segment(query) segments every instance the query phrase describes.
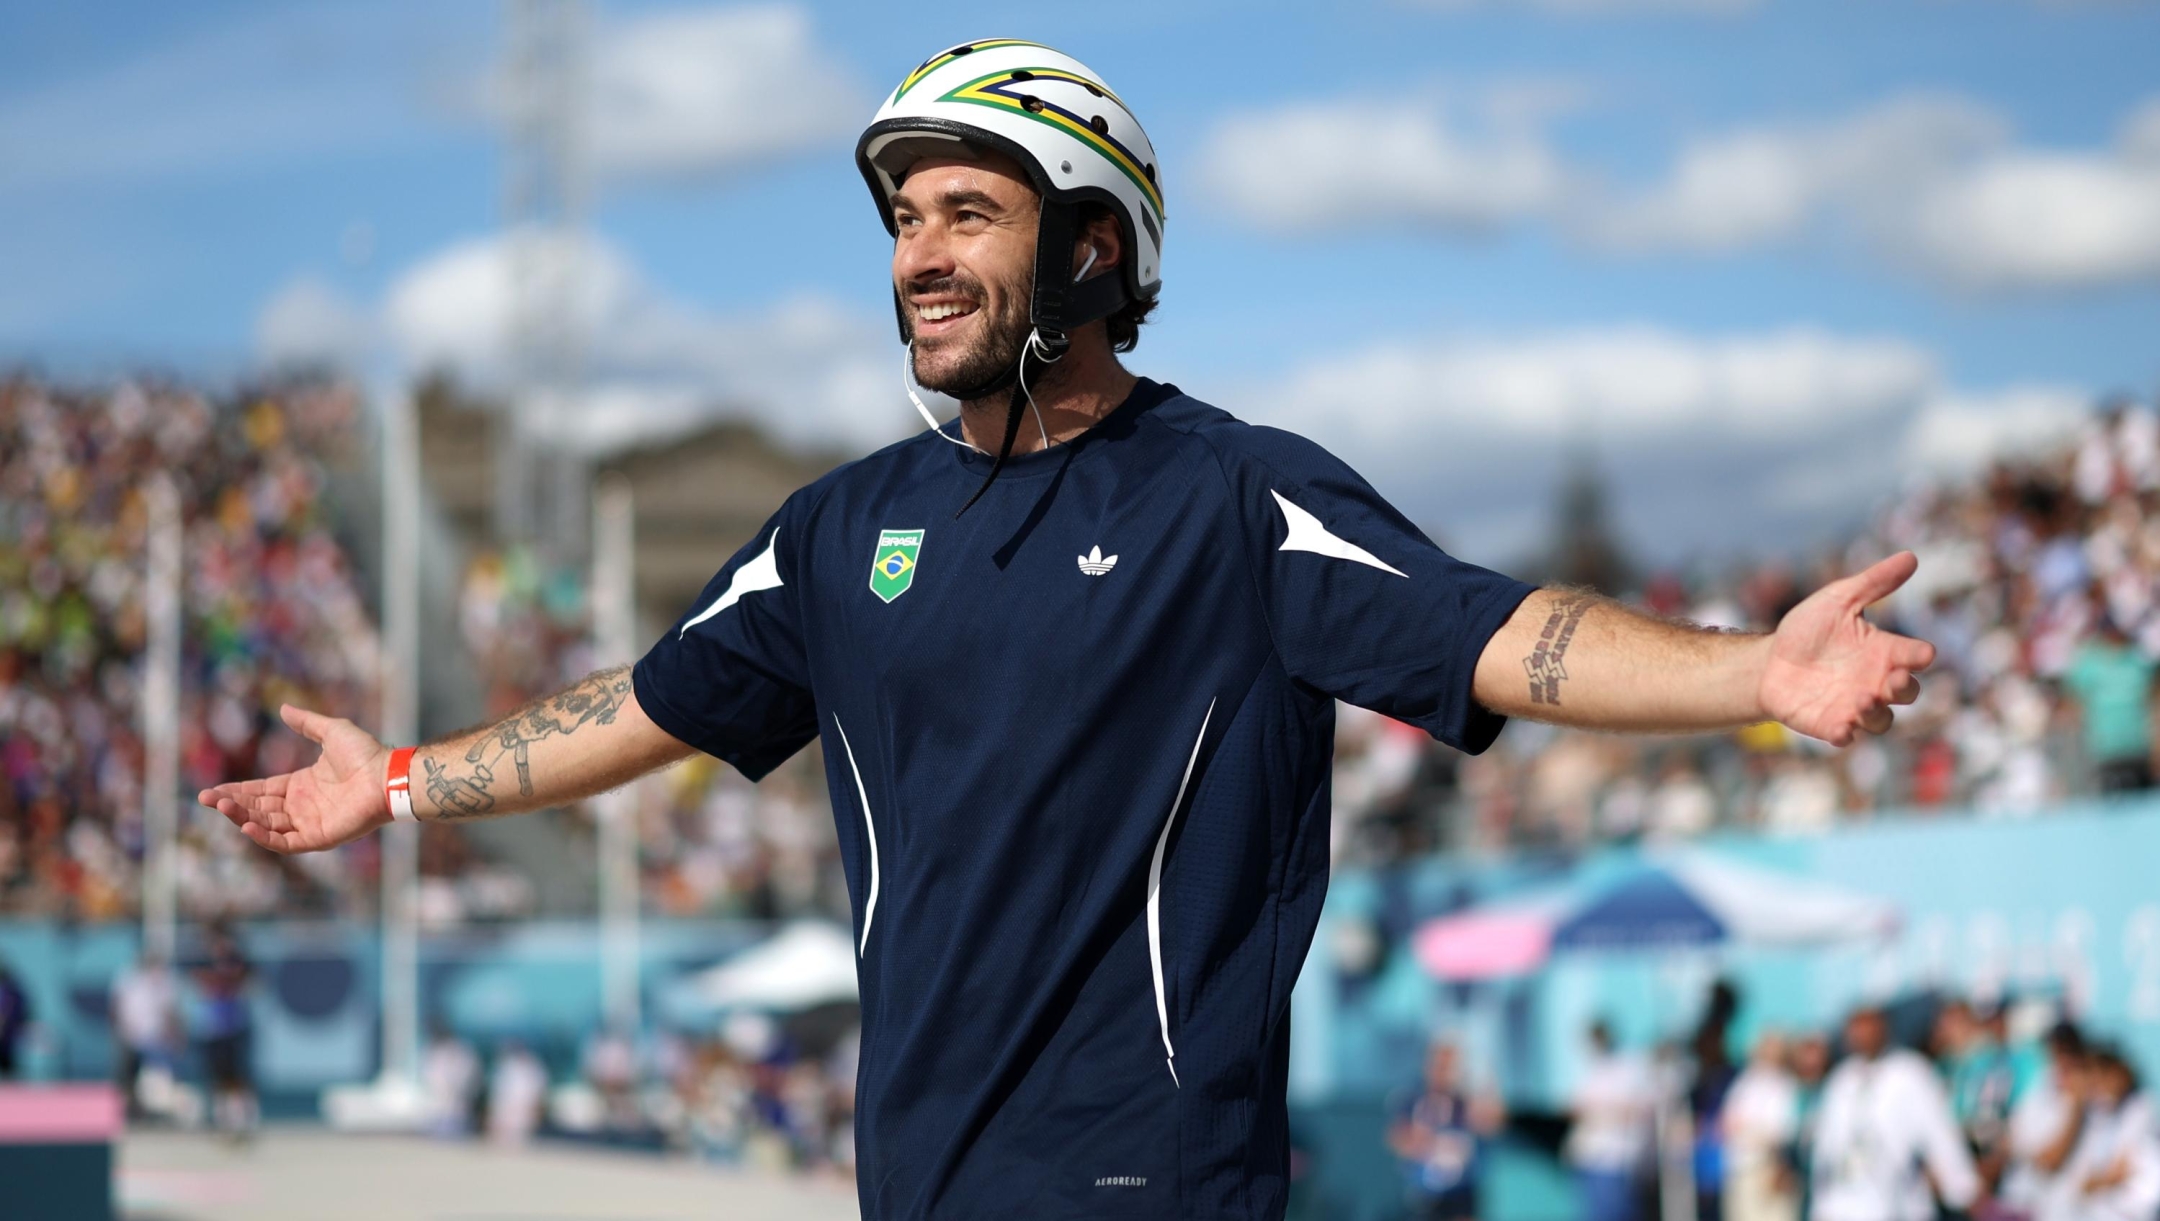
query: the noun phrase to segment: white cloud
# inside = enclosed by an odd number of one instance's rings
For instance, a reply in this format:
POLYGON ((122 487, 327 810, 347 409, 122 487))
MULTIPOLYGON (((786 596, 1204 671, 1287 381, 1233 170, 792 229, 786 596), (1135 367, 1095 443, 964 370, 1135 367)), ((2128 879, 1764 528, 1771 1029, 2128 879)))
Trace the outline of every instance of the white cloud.
POLYGON ((1203 155, 1202 176, 1206 189, 1225 205, 1258 224, 1277 229, 1344 229, 1405 220, 1458 230, 1487 229, 1551 209, 1566 183, 1562 166, 1514 95, 1485 105, 1485 122, 1473 125, 1458 107, 1357 100, 1293 105, 1227 120, 1215 131, 1203 155))
POLYGON ((1556 441, 1595 437, 1601 445, 1726 438, 1768 442, 1813 433, 1915 402, 1936 382, 1935 364, 1927 352, 1898 340, 1842 337, 1807 328, 1711 340, 1652 326, 1628 326, 1509 338, 1454 338, 1419 346, 1386 345, 1314 363, 1292 375, 1270 411, 1351 444, 1459 445, 1467 441, 1556 441))
POLYGON ((1955 282, 1982 288, 2073 288, 2160 276, 2160 165, 2087 154, 2009 154, 1992 159, 1934 187, 1919 198, 1906 220, 1911 252, 1936 273, 1955 282))
POLYGON ((1906 97, 1828 123, 1741 129, 1701 139, 1682 147, 1665 181, 1637 195, 1593 199, 1575 210, 1576 229, 1595 244, 1619 250, 1721 252, 1791 240, 1826 230, 1854 234, 1891 261, 1952 288, 2002 290, 2080 288, 2160 276, 2160 99, 2148 102, 2128 119, 2113 149, 2080 151, 2034 150, 2013 145, 2009 123, 1987 106, 1954 97, 1906 97))
MULTIPOLYGON (((541 252, 567 280, 581 350, 585 391, 566 418, 539 421, 539 426, 602 449, 725 414, 748 414, 790 442, 874 446, 904 434, 913 418, 898 383, 900 352, 885 317, 867 318, 818 297, 784 298, 751 313, 715 313, 659 289, 622 250, 599 238, 543 242, 541 252)), ((266 306, 257 328, 265 359, 298 353, 336 355, 336 345, 358 334, 379 334, 390 360, 406 374, 445 369, 482 388, 502 389, 513 361, 513 238, 498 236, 454 243, 396 276, 377 310, 360 311, 304 278, 283 290, 266 306)))
POLYGON ((376 340, 376 325, 364 307, 316 276, 304 275, 289 282, 272 297, 259 314, 255 330, 257 355, 268 365, 326 365, 353 368, 365 363, 376 340))
POLYGON ((594 165, 602 173, 676 175, 721 171, 853 135, 876 106, 853 73, 814 40, 809 15, 794 5, 761 6, 687 9, 628 19, 603 30, 592 58, 589 130, 594 165))
POLYGON ((1903 95, 1833 120, 1736 127, 1686 141, 1656 180, 1633 190, 1604 181, 1562 155, 1545 127, 1562 105, 1505 105, 1496 93, 1477 107, 1348 100, 1301 103, 1222 122, 1202 158, 1205 181, 1219 202, 1252 223, 1272 229, 1353 231, 1391 222, 1469 233, 1549 219, 1583 245, 1615 255, 1716 254, 1811 241, 1854 241, 1897 267, 1951 289, 2016 291, 2095 287, 2160 277, 2160 96, 2132 111, 2111 148, 2063 151, 2018 146, 2005 116, 1972 98, 1939 94, 1903 95))
POLYGON ((1946 392, 1932 399, 1910 424, 1900 454, 1908 470, 1941 475, 1963 475, 1981 469, 1993 458, 2016 453, 2033 453, 2073 437, 2092 409, 2092 395, 2075 387, 2052 385, 2020 385, 1985 394, 1946 392))
POLYGON ((1634 196, 1603 193, 1580 202, 1573 216, 1578 233, 1600 246, 1635 252, 1666 250, 1722 252, 1798 237, 1834 210, 1846 219, 1863 220, 1895 210, 1918 189, 1952 172, 1957 165, 2003 142, 2008 130, 1999 118, 1979 104, 1953 97, 1910 95, 1835 122, 1740 129, 1696 140, 1682 146, 1663 182, 1634 196))
POLYGON ((2083 412, 2087 398, 2074 388, 2028 387, 1977 393, 1952 386, 1931 351, 1902 340, 1797 328, 1715 337, 1650 326, 1613 326, 1513 335, 1457 335, 1377 344, 1300 364, 1225 401, 1245 417, 1308 435, 1358 468, 1401 507, 1484 563, 1520 561, 1545 528, 1559 481, 1578 455, 1593 453, 1607 476, 1621 533, 1662 563, 1707 550, 1759 551, 1825 538, 1854 525, 1907 475, 1969 469, 1992 453, 2043 442, 2083 412))

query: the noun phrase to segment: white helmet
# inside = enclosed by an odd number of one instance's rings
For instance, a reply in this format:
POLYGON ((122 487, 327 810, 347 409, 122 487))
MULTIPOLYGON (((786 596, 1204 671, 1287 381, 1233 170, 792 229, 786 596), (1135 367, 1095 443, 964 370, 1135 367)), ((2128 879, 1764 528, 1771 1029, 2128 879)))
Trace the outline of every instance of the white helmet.
POLYGON ((1154 150, 1136 118, 1101 78, 1083 64, 1042 44, 1014 39, 991 39, 958 45, 933 56, 907 75, 881 107, 857 145, 857 161, 891 232, 898 232, 891 201, 912 162, 958 145, 973 151, 993 151, 1014 160, 1029 175, 1043 202, 1030 322, 1059 347, 1072 329, 1115 312, 1129 301, 1154 298, 1160 287, 1163 204, 1154 150), (1092 201, 1107 205, 1120 221, 1128 252, 1120 275, 1099 275, 1076 283, 1064 256, 1079 233, 1079 204, 1092 201))

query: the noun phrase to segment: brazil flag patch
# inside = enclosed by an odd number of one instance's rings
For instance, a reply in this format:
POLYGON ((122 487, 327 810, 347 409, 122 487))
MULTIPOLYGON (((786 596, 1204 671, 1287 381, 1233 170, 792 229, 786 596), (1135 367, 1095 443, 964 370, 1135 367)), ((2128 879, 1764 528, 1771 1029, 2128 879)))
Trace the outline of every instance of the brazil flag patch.
POLYGON ((916 572, 919 553, 926 531, 921 529, 909 530, 887 530, 880 533, 873 561, 869 587, 882 601, 890 603, 910 588, 916 572))

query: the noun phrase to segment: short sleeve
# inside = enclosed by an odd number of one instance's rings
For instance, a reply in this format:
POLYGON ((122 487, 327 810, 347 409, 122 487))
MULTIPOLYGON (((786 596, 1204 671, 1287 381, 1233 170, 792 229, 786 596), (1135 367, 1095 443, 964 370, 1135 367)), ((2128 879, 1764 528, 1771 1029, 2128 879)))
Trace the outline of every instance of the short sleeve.
POLYGON ((718 571, 695 602, 634 667, 632 682, 641 707, 662 729, 687 744, 730 763, 754 781, 768 773, 817 736, 817 723, 797 598, 804 493, 798 492, 718 571))
POLYGON ((1253 427, 1247 454, 1226 456, 1225 466, 1244 519, 1244 536, 1276 648, 1292 678, 1336 698, 1417 726, 1446 744, 1474 754, 1490 746, 1506 720, 1476 703, 1471 692, 1476 665, 1486 643, 1534 587, 1447 555, 1346 465, 1313 443, 1277 430, 1253 427))

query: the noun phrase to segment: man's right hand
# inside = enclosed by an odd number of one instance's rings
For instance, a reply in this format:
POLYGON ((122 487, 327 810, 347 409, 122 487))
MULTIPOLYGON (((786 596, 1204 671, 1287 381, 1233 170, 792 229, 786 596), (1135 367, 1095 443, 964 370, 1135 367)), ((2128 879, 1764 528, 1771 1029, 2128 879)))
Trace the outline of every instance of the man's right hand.
POLYGON ((281 853, 320 851, 350 842, 392 821, 384 791, 390 751, 372 736, 348 720, 333 718, 285 704, 279 713, 289 727, 322 747, 321 755, 310 767, 282 775, 221 785, 199 792, 198 802, 221 813, 259 846, 281 853))

